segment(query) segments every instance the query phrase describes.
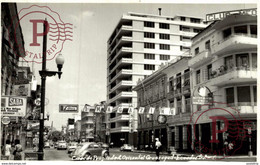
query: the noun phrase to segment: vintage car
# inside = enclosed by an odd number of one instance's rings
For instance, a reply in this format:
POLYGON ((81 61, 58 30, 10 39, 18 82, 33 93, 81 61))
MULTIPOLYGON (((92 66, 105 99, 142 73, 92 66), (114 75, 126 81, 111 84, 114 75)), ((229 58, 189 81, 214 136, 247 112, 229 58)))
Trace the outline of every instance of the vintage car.
POLYGON ((57 150, 63 149, 66 150, 67 148, 67 143, 64 141, 59 141, 57 144, 57 150))
POLYGON ((100 156, 105 158, 109 155, 109 151, 101 147, 101 146, 94 142, 85 142, 87 143, 83 143, 71 154, 72 160, 91 160, 95 157, 93 156, 100 156))
POLYGON ((129 144, 124 144, 124 145, 120 147, 120 151, 134 151, 134 146, 133 146, 129 144))
POLYGON ((70 144, 69 142, 67 149, 67 153, 69 154, 76 150, 77 146, 78 148, 78 143, 76 142, 71 142, 70 144))

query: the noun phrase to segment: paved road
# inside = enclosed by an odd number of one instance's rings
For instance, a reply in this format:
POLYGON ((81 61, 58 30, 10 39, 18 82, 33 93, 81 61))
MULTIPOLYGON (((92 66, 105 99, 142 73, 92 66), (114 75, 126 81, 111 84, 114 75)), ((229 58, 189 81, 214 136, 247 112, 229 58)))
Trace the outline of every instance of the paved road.
MULTIPOLYGON (((122 152, 118 150, 120 149, 116 149, 112 148, 114 149, 110 149, 110 155, 107 159, 99 158, 98 159, 98 160, 109 161, 143 161, 154 161, 157 159, 156 158, 155 154, 144 153, 128 152, 122 152)), ((72 159, 68 157, 67 150, 57 150, 52 148, 50 149, 45 149, 45 160, 60 161, 68 161, 72 159)), ((237 162, 252 162, 256 161, 256 158, 233 158, 227 159, 227 158, 220 161, 237 162)), ((187 160, 180 158, 179 159, 179 160, 170 156, 164 155, 161 156, 161 161, 184 161, 189 161, 191 160, 187 160)), ((200 161, 212 161, 208 159, 206 160, 201 160, 200 158, 200 161)))

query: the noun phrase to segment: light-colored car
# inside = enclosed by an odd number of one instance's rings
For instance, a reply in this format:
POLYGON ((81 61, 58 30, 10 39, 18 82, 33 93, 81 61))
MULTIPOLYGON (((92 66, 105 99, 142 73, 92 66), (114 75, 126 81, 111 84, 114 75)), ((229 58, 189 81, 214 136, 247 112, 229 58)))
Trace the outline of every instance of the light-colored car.
POLYGON ((44 148, 50 148, 50 142, 47 141, 46 143, 45 141, 44 148))
POLYGON ((57 149, 59 150, 60 149, 65 149, 66 151, 67 147, 67 143, 64 141, 59 141, 57 145, 57 149))
POLYGON ((134 151, 134 146, 133 146, 129 144, 124 144, 124 145, 120 147, 120 151, 134 151))
POLYGON ((103 148, 99 145, 93 142, 87 142, 85 143, 81 143, 82 147, 79 147, 71 154, 72 160, 92 160, 94 156, 101 156, 105 158, 109 155, 109 151, 103 148))
POLYGON ((69 142, 67 149, 67 153, 69 154, 76 150, 77 146, 78 148, 78 143, 76 142, 71 142, 70 144, 69 142))

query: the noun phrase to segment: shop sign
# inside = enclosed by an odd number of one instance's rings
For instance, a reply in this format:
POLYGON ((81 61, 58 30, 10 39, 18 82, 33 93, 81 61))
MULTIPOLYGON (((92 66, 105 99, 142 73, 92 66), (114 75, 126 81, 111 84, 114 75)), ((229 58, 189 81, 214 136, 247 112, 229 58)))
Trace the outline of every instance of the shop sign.
POLYGON ((60 104, 59 107, 59 112, 68 112, 77 113, 78 111, 78 104, 60 104))
POLYGON ((2 122, 4 125, 8 125, 10 122, 11 121, 9 117, 4 117, 2 118, 2 122))
POLYGON ((4 96, 2 97, 1 98, 1 115, 4 116, 15 116, 24 117, 26 113, 26 111, 27 99, 23 97, 8 96, 4 96))
POLYGON ((25 96, 30 97, 31 95, 31 89, 30 84, 21 84, 19 85, 14 85, 14 95, 17 96, 25 96))
POLYGON ((200 96, 202 97, 198 96, 194 96, 193 99, 193 104, 202 104, 200 105, 212 103, 212 101, 213 101, 211 97, 208 97, 204 96, 206 97, 200 96))
POLYGON ((246 15, 257 16, 257 9, 255 8, 251 8, 253 9, 244 9, 238 10, 226 11, 214 13, 207 14, 206 16, 206 20, 207 22, 210 21, 222 20, 228 16, 230 15, 237 14, 242 15, 246 15))

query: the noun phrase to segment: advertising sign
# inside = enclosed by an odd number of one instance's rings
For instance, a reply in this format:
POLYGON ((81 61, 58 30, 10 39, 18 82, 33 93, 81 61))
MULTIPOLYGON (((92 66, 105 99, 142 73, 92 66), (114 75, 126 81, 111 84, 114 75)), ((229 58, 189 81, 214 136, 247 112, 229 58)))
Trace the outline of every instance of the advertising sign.
POLYGON ((5 96, 1 97, 1 115, 4 116, 15 116, 24 117, 26 113, 27 98, 22 97, 10 96, 5 96))
POLYGON ((31 95, 31 89, 30 84, 21 84, 19 85, 14 85, 14 95, 19 96, 25 96, 30 97, 31 95))
POLYGON ((213 102, 211 101, 213 101, 211 97, 202 97, 196 96, 198 97, 194 96, 193 99, 193 104, 198 104, 202 105, 203 104, 208 104, 213 102))
POLYGON ((77 113, 78 111, 78 107, 79 109, 78 104, 60 104, 59 107, 59 112, 71 112, 69 113, 73 112, 71 113, 77 113))

